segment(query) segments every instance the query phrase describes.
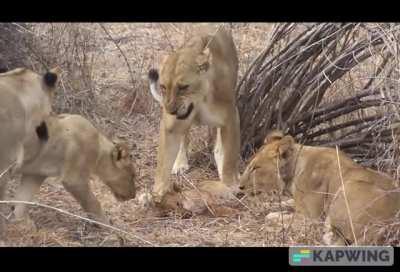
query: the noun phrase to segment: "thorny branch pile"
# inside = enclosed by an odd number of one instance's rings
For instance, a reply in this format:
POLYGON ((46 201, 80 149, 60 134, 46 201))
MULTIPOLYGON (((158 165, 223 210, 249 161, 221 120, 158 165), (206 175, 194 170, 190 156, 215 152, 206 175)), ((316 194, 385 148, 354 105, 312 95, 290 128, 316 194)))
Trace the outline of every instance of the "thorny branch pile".
POLYGON ((275 25, 267 47, 253 62, 238 84, 238 102, 241 118, 242 156, 247 157, 255 149, 261 145, 266 134, 272 129, 280 129, 295 136, 299 142, 311 145, 337 146, 365 165, 386 168, 393 166, 397 167, 396 158, 397 150, 393 133, 399 119, 399 52, 400 24, 329 23, 307 24, 284 23, 275 25), (344 85, 343 81, 347 80, 361 71, 365 73, 357 78, 357 84, 344 85), (372 67, 372 71, 366 71, 368 67, 372 67))
MULTIPOLYGON (((252 63, 238 84, 238 102, 241 118, 242 156, 246 158, 261 145, 263 139, 270 130, 277 128, 291 134, 303 143, 313 145, 338 146, 363 164, 387 170, 396 170, 399 164, 398 147, 393 128, 400 127, 397 123, 400 118, 398 85, 400 68, 399 51, 400 24, 378 23, 373 24, 355 23, 318 23, 314 24, 278 23, 269 35, 267 46, 252 63)), ((0 31, 3 35, 0 41, 0 66, 7 68, 14 68, 25 63, 36 63, 31 59, 54 62, 50 54, 38 53, 31 38, 31 34, 23 24, 0 24, 0 31), (18 56, 18 60, 9 58, 18 56)), ((59 48, 60 41, 69 40, 63 54, 64 58, 73 59, 73 63, 83 63, 83 69, 68 69, 75 71, 84 71, 83 75, 78 75, 79 80, 70 80, 65 82, 91 82, 91 69, 93 60, 87 61, 88 37, 78 26, 61 27, 63 32, 51 39, 49 48, 59 48), (83 56, 83 60, 77 60, 75 56, 83 56), (56 38, 62 35, 64 39, 56 38), (80 47, 82 52, 75 49, 80 47)), ((71 103, 65 95, 61 98, 64 102, 60 104, 76 105, 77 99, 91 103, 79 103, 85 114, 94 106, 92 96, 88 100, 82 93, 92 94, 90 83, 83 86, 70 86, 80 91, 71 103)))

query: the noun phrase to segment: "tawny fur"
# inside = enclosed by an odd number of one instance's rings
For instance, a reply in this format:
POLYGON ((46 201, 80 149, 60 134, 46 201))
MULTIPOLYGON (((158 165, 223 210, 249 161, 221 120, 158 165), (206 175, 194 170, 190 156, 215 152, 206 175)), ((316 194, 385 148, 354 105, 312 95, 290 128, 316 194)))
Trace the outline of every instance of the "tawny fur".
POLYGON ((381 238, 378 234, 380 227, 394 219, 400 211, 400 190, 394 186, 394 182, 390 177, 359 165, 342 152, 337 155, 336 149, 332 148, 306 146, 296 143, 291 136, 280 136, 275 131, 273 135, 267 136, 265 144, 257 153, 247 166, 240 180, 240 189, 249 194, 254 194, 276 190, 294 197, 296 211, 309 218, 319 220, 326 218, 326 224, 330 231, 331 240, 326 243, 342 245, 347 244, 354 244, 356 239, 358 244, 370 244, 379 243, 381 238), (350 207, 348 212, 342 188, 342 181, 339 169, 338 156, 346 195, 350 207), (351 217, 354 229, 354 236, 350 221, 351 217))
MULTIPOLYGON (((94 176, 99 177, 111 190, 118 200, 125 201, 135 197, 135 168, 127 144, 110 141, 87 120, 80 115, 63 114, 56 116, 52 116, 46 119, 49 135, 49 139, 46 144, 40 145, 37 138, 31 139, 28 152, 20 171, 22 175, 21 184, 17 190, 16 200, 31 201, 47 177, 55 177, 62 183, 65 188, 80 204, 85 211, 94 219, 105 223, 109 222, 103 211, 99 202, 89 188, 89 179, 94 176)), ((15 215, 18 220, 26 217, 26 208, 24 204, 18 204, 15 208, 15 215)))
POLYGON ((177 191, 168 192, 159 206, 163 211, 172 211, 183 214, 188 213, 192 215, 204 214, 208 214, 212 216, 219 217, 231 216, 237 214, 239 211, 226 205, 227 203, 235 198, 230 189, 230 188, 220 181, 204 181, 198 184, 196 188, 177 191))
MULTIPOLYGON (((4 200, 7 178, 7 174, 18 169, 24 158, 24 146, 27 140, 36 136, 35 130, 42 123, 44 118, 50 115, 52 99, 54 95, 54 90, 60 70, 55 68, 44 75, 42 75, 25 68, 19 68, 0 74, 0 172, 0 200, 4 200), (47 79, 49 75, 52 79, 50 83, 47 79)), ((2 218, 0 215, 0 237, 2 232, 2 218)))
POLYGON ((236 186, 238 182, 238 167, 240 140, 240 131, 239 116, 236 104, 236 95, 235 91, 238 69, 238 61, 236 49, 230 31, 224 28, 219 29, 208 27, 203 27, 198 31, 180 48, 166 57, 161 65, 159 80, 159 84, 155 83, 156 76, 150 76, 152 93, 160 91, 154 89, 159 85, 161 92, 160 96, 155 95, 156 99, 160 100, 162 107, 157 163, 153 193, 153 200, 159 204, 165 194, 171 191, 172 187, 169 177, 171 170, 177 172, 188 168, 186 153, 187 149, 187 134, 192 124, 202 124, 216 128, 216 142, 214 153, 220 179, 229 186, 236 186))

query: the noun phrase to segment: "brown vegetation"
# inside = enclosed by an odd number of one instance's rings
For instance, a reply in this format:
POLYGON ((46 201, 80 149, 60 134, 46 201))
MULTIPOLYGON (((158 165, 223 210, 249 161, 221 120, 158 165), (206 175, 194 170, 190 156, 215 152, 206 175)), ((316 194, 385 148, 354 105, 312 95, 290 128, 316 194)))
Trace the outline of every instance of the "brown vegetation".
MULTIPOLYGON (((280 128, 294 135, 297 140, 312 145, 338 145, 360 162, 383 170, 398 178, 398 146, 391 128, 399 117, 397 89, 398 79, 398 24, 276 24, 246 24, 225 24, 233 28, 234 38, 238 49, 240 66, 239 79, 243 79, 238 87, 238 96, 242 122, 242 154, 244 160, 255 151, 267 132, 274 128, 280 128)), ((13 24, 16 29, 28 37, 23 42, 27 55, 23 64, 40 71, 57 64, 64 70, 55 107, 56 112, 79 113, 88 118, 109 137, 117 135, 126 139, 132 144, 138 170, 138 190, 145 191, 154 183, 158 128, 160 117, 159 104, 152 98, 148 89, 147 69, 158 66, 164 53, 176 48, 186 37, 194 25, 166 23, 80 24, 13 24)), ((84 217, 85 213, 60 184, 47 182, 41 190, 37 202, 56 208, 33 206, 29 209, 35 226, 8 222, 6 243, 18 246, 146 246, 150 245, 183 246, 276 246, 300 244, 320 245, 323 224, 305 220, 296 225, 289 221, 273 222, 266 216, 272 212, 291 209, 280 204, 280 198, 264 196, 231 201, 231 207, 240 211, 233 216, 217 218, 204 215, 183 218, 173 213, 162 217, 150 209, 141 207, 136 199, 120 204, 103 184, 93 181, 92 186, 108 217, 112 220, 114 229, 94 226, 84 219, 60 212, 61 210, 84 217)), ((207 145, 207 129, 203 128, 192 129, 189 156, 191 168, 188 173, 172 177, 181 187, 190 189, 200 181, 217 179, 217 172, 207 145)), ((387 225, 387 243, 399 245, 397 228, 387 225)), ((10 197, 15 190, 11 185, 10 197)))

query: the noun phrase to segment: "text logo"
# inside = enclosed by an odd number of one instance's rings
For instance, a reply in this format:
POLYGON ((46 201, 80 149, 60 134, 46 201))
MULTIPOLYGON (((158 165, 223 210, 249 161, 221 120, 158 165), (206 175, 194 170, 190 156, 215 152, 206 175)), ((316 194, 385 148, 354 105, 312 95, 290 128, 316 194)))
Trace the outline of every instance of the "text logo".
POLYGON ((392 266, 394 261, 394 254, 393 247, 356 247, 351 246, 347 247, 289 247, 289 264, 292 266, 392 266))

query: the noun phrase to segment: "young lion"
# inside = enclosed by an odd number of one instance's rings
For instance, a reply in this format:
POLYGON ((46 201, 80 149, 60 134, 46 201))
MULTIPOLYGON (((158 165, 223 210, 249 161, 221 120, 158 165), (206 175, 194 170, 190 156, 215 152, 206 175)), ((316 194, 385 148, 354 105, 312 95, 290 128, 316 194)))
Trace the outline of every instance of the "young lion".
POLYGON ((183 190, 178 190, 174 188, 174 191, 167 193, 159 206, 165 211, 174 211, 178 213, 186 214, 188 213, 192 215, 203 214, 207 213, 213 216, 218 217, 230 216, 238 213, 238 210, 228 207, 226 204, 236 198, 232 193, 229 187, 220 181, 207 181, 209 180, 200 182, 196 188, 183 190))
POLYGON ((326 225, 330 228, 330 232, 323 236, 327 244, 350 244, 354 243, 363 244, 380 243, 379 226, 393 220, 400 211, 400 190, 394 186, 394 181, 385 175, 359 165, 352 160, 343 153, 331 148, 306 146, 296 143, 291 136, 284 136, 278 132, 268 135, 263 146, 252 159, 241 177, 240 189, 249 194, 257 194, 275 189, 294 197, 296 211, 312 219, 319 219, 326 215, 326 225), (342 180, 344 185, 343 191, 342 180))
MULTIPOLYGON (((4 73, 0 73, 0 122, 1 126, 0 131, 0 200, 3 200, 5 196, 6 180, 6 175, 9 171, 19 169, 24 157, 24 149, 23 147, 28 138, 35 136, 35 130, 39 131, 43 130, 43 119, 49 115, 51 111, 51 103, 57 81, 59 77, 59 69, 53 69, 43 75, 40 75, 28 69, 23 68, 19 68, 4 73)), ((0 236, 2 232, 2 218, 0 215, 0 236)), ((44 137, 40 139, 45 142, 47 138, 45 134, 40 134, 44 137)))
POLYGON ((153 189, 153 199, 155 203, 160 203, 164 195, 171 190, 172 185, 168 178, 174 165, 174 173, 187 168, 186 147, 186 135, 192 124, 203 124, 217 128, 217 133, 214 154, 220 178, 225 184, 233 186, 238 184, 238 166, 240 142, 239 116, 236 104, 236 95, 235 91, 238 69, 238 61, 236 49, 230 32, 224 28, 215 29, 210 27, 205 27, 197 32, 180 48, 166 57, 161 66, 160 75, 154 69, 149 72, 150 88, 153 95, 162 105, 162 118, 160 128, 159 144, 155 182, 153 189), (161 93, 157 90, 159 86, 161 93))
MULTIPOLYGON (((48 117, 45 122, 47 126, 49 138, 47 143, 43 145, 38 144, 39 138, 32 138, 26 149, 27 155, 21 168, 22 177, 21 184, 17 190, 15 199, 21 201, 31 201, 43 182, 48 177, 58 177, 67 191, 78 201, 85 211, 91 215, 94 219, 107 224, 108 220, 103 212, 100 204, 90 189, 89 184, 89 176, 96 175, 109 187, 118 200, 125 201, 135 197, 135 181, 136 177, 133 163, 126 144, 122 143, 115 143, 110 141, 93 126, 89 121, 78 115, 62 114, 61 115, 48 117)), ((14 211, 16 219, 22 219, 26 214, 26 208, 24 204, 17 204, 14 211)))

